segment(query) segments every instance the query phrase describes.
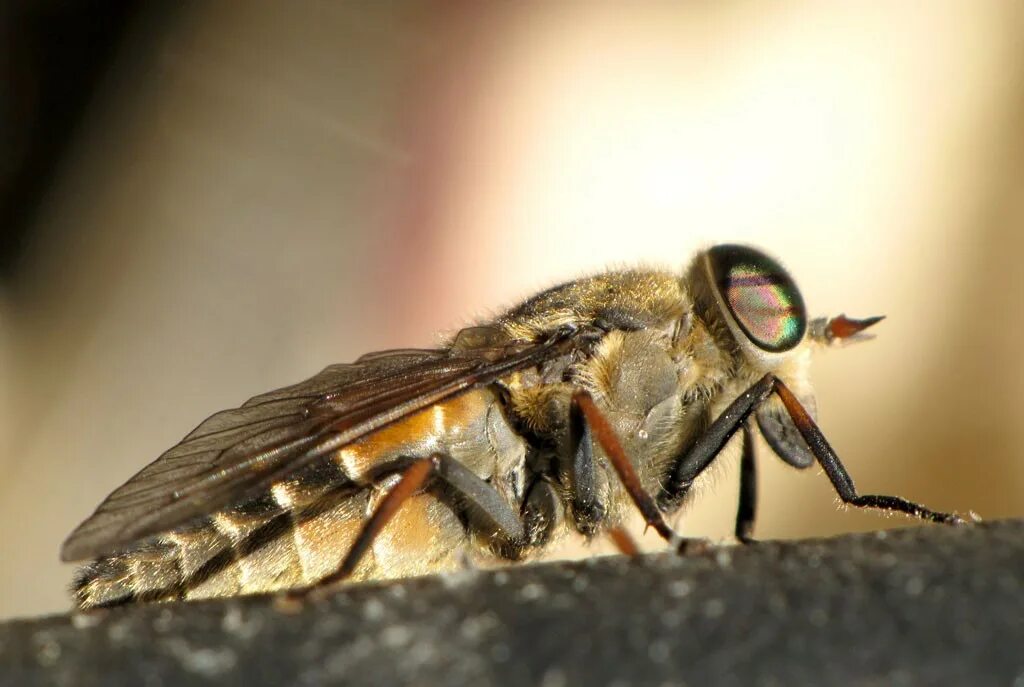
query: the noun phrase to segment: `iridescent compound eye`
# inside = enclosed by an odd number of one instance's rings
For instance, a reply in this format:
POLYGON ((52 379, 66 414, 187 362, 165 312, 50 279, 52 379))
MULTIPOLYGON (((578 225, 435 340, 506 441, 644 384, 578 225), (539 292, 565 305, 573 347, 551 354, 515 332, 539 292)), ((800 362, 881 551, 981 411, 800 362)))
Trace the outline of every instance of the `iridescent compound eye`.
POLYGON ((800 343, 807 329, 806 311, 801 294, 792 279, 775 260, 752 248, 732 244, 715 246, 708 251, 707 256, 711 279, 736 322, 747 337, 761 349, 771 352, 787 351, 800 343))

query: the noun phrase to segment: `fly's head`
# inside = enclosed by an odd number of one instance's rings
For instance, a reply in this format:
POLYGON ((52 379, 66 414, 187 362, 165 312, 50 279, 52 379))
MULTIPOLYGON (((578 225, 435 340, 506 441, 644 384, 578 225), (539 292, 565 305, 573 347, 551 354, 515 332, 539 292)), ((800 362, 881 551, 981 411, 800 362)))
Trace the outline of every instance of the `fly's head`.
MULTIPOLYGON (((698 255, 687 273, 687 283, 693 297, 695 311, 714 335, 718 346, 728 353, 737 387, 745 387, 766 373, 774 374, 790 387, 811 414, 815 416, 815 401, 809 378, 809 353, 812 348, 868 338, 863 331, 883 318, 853 319, 842 316, 809 320, 803 297, 794 280, 775 259, 752 247, 733 244, 724 244, 712 247, 698 255)), ((768 443, 789 462, 799 467, 809 465, 812 460, 796 430, 776 399, 772 399, 757 412, 757 422, 768 443), (784 443, 788 450, 779 451, 784 443)))
POLYGON ((812 346, 833 345, 871 338, 863 331, 883 318, 852 319, 845 316, 809 320, 803 297, 794 280, 776 260, 754 248, 735 244, 722 244, 702 252, 690 267, 687 278, 697 312, 713 331, 720 346, 729 351, 736 369, 748 368, 755 374, 774 372, 781 375, 812 346))
POLYGON ((784 373, 803 357, 808 330, 808 319, 803 297, 793 280, 776 260, 753 248, 732 243, 712 247, 698 254, 687 273, 686 282, 693 299, 695 313, 713 335, 717 346, 727 355, 732 375, 744 379, 755 379, 767 372, 784 373))

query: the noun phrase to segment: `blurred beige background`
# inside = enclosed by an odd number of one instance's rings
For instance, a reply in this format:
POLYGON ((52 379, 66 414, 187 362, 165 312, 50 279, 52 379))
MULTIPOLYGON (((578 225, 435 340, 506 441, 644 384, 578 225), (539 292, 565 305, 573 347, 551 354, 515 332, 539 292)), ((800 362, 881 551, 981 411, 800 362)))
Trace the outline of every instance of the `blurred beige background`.
MULTIPOLYGON (((112 490, 211 413, 373 349, 433 344, 436 336, 513 303, 538 288, 612 265, 640 262, 679 268, 706 242, 756 242, 786 262, 816 314, 887 315, 874 342, 822 355, 815 367, 821 424, 862 490, 896 493, 940 509, 973 510, 988 518, 1024 515, 1022 444, 1024 256, 1024 6, 1014 2, 693 4, 632 6, 576 4, 508 5, 281 3, 197 3, 171 19, 156 12, 137 22, 51 191, 19 292, 0 297, 0 617, 66 610, 71 567, 57 562, 61 540, 112 490)), ((840 509, 821 471, 795 472, 764 455, 759 535, 763 538, 815 535, 914 524, 840 509)), ((686 533, 725 536, 731 531, 736 489, 732 468, 680 523, 686 533)))

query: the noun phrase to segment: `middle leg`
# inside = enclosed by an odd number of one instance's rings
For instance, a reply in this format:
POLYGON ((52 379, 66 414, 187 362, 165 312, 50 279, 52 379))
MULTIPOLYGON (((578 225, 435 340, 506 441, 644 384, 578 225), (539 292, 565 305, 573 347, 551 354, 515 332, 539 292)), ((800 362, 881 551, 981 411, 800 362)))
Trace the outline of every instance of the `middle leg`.
POLYGON ((680 536, 670 528, 654 498, 646 492, 614 429, 586 390, 580 389, 573 394, 572 400, 573 412, 578 412, 587 426, 590 435, 602 448, 630 498, 639 511, 648 526, 653 528, 674 548, 680 552, 684 552, 692 542, 680 536))

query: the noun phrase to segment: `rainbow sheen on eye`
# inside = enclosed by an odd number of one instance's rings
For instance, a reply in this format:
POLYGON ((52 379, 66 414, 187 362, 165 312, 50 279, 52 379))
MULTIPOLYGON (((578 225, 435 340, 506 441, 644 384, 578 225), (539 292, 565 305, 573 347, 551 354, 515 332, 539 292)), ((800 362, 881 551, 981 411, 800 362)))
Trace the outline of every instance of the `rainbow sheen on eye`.
POLYGON ((712 278, 731 314, 745 335, 761 349, 772 352, 781 352, 793 348, 802 340, 807 328, 806 312, 801 294, 792 279, 778 263, 763 253, 749 247, 734 245, 713 246, 707 253, 712 278))

